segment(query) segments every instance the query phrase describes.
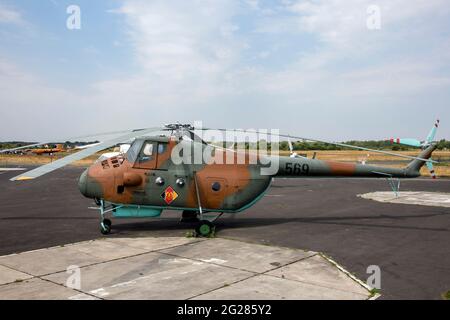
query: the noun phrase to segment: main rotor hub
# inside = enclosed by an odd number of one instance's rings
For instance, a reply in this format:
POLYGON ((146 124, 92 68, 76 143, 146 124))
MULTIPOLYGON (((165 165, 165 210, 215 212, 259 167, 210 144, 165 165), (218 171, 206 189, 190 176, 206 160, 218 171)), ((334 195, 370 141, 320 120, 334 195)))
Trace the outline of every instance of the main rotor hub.
POLYGON ((166 124, 165 127, 168 130, 194 130, 194 127, 190 124, 183 124, 178 123, 174 124, 166 124))
POLYGON ((166 131, 171 131, 171 134, 179 138, 183 137, 184 135, 189 134, 190 136, 191 131, 195 129, 194 128, 191 124, 186 124, 177 123, 173 124, 168 124, 164 125, 166 131))

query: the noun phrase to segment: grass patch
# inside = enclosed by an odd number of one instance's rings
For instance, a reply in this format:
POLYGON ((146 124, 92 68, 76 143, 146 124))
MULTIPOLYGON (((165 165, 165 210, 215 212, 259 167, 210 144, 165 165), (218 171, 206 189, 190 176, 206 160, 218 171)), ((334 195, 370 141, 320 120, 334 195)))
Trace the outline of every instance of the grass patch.
POLYGON ((215 228, 214 226, 211 232, 207 237, 208 238, 216 238, 216 233, 215 228))
POLYGON ((188 238, 192 238, 196 237, 196 235, 195 231, 188 231, 185 233, 185 237, 188 238))
POLYGON ((369 298, 371 298, 375 296, 376 295, 381 293, 381 290, 376 288, 372 288, 369 292, 370 292, 370 294, 369 298))
POLYGON ((450 290, 442 294, 442 298, 445 300, 450 300, 450 290))

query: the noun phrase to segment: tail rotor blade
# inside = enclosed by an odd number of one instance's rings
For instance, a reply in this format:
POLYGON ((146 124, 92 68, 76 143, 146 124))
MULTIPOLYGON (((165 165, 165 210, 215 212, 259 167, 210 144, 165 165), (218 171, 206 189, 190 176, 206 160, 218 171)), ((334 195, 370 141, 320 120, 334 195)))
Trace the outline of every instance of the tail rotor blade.
POLYGON ((396 138, 398 139, 390 139, 390 142, 393 144, 399 144, 416 147, 421 147, 422 145, 422 144, 419 140, 415 139, 400 139, 396 138))
POLYGON ((436 176, 433 164, 432 163, 428 161, 426 164, 427 167, 429 171, 432 178, 432 179, 436 179, 436 176))
POLYGON ((433 128, 431 130, 429 134, 426 139, 427 142, 430 143, 434 141, 437 130, 439 126, 440 120, 438 119, 435 124, 433 128))

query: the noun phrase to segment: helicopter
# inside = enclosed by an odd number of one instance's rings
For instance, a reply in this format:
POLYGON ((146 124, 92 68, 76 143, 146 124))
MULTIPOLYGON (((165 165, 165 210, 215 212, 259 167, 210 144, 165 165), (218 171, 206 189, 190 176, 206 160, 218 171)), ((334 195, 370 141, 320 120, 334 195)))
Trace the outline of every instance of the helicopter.
MULTIPOLYGON (((81 174, 78 184, 81 194, 94 200, 100 213, 100 232, 105 235, 110 234, 112 227, 111 218, 158 218, 164 210, 176 210, 181 212, 181 221, 192 221, 196 223, 195 231, 197 235, 206 237, 215 231, 214 222, 224 214, 235 214, 246 210, 262 198, 269 188, 274 178, 335 177, 355 177, 384 178, 388 179, 394 192, 398 191, 400 181, 395 185, 394 179, 419 177, 422 166, 428 163, 437 163, 430 158, 437 145, 431 142, 423 149, 418 157, 411 156, 339 143, 281 134, 273 134, 274 136, 309 141, 328 143, 343 147, 386 154, 409 159, 408 165, 403 168, 382 167, 364 164, 320 160, 315 158, 280 156, 276 154, 257 154, 245 151, 210 145, 195 133, 199 130, 216 130, 224 133, 227 129, 215 129, 197 128, 189 124, 176 123, 158 127, 125 131, 124 135, 114 138, 19 175, 9 180, 18 181, 33 179, 120 143, 134 139, 127 152, 95 162, 81 174), (156 131, 163 131, 170 134, 147 136, 156 131), (193 161, 197 153, 208 156, 193 161), (218 159, 226 159, 231 161, 215 161, 218 159)), ((245 132, 243 129, 234 132, 245 132)))

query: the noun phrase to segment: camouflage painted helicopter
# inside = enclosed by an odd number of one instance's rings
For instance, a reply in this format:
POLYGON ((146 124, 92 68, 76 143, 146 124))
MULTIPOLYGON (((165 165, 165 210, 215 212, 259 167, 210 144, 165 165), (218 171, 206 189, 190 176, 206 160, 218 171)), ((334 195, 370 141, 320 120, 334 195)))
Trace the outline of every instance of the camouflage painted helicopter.
MULTIPOLYGON (((250 207, 263 197, 274 177, 288 177, 292 178, 311 177, 355 177, 388 178, 395 192, 399 187, 393 182, 395 178, 412 178, 420 176, 420 168, 427 163, 437 162, 429 159, 436 148, 436 143, 430 143, 422 151, 418 157, 414 157, 380 150, 375 150, 346 144, 278 134, 280 137, 329 143, 344 147, 386 154, 411 159, 410 163, 404 168, 393 168, 319 160, 300 157, 283 157, 276 155, 255 155, 249 152, 213 146, 202 140, 194 131, 198 129, 190 125, 173 124, 160 128, 150 128, 134 130, 117 138, 109 140, 12 178, 13 181, 33 179, 117 144, 135 138, 134 142, 126 153, 97 162, 84 171, 79 179, 79 190, 86 197, 94 199, 100 212, 102 234, 108 234, 111 230, 111 221, 108 216, 118 218, 159 217, 164 209, 178 210, 182 212, 182 220, 197 220, 196 233, 205 237, 213 231, 215 220, 225 213, 238 213, 250 207), (183 161, 179 163, 174 160, 174 153, 185 160, 192 160, 197 149, 206 154, 207 149, 214 159, 232 159, 232 164, 216 162, 204 157, 198 162, 183 161), (276 158, 277 167, 275 171, 268 174, 262 171, 276 158), (146 134, 162 130, 171 134, 147 137, 146 134)), ((226 129, 214 129, 222 131, 226 129)))

